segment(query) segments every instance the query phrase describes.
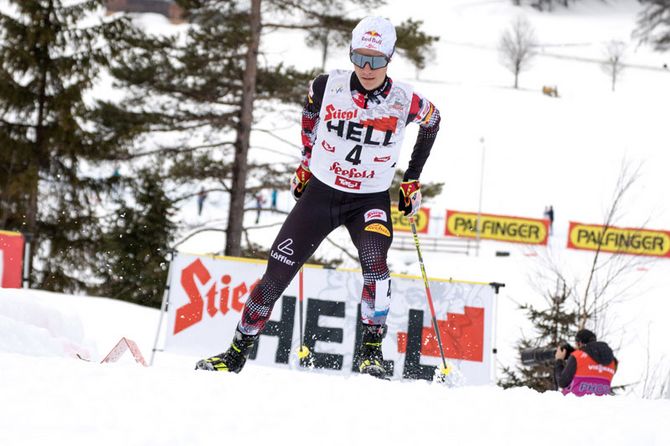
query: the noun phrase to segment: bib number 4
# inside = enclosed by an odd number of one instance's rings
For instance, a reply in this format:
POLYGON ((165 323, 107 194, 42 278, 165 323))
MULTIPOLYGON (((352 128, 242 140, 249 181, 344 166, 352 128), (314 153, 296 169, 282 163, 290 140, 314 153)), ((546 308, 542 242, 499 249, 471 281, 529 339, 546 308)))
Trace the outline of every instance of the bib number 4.
POLYGON ((348 161, 355 165, 361 164, 361 159, 362 145, 356 145, 347 155, 344 159, 348 161))

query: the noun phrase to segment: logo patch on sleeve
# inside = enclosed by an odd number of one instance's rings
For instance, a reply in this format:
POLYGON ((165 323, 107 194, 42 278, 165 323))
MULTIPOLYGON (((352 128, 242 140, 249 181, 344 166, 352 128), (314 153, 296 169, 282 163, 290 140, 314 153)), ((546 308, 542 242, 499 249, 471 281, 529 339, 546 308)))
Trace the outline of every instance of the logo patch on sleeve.
POLYGON ((391 235, 389 230, 383 225, 379 223, 368 224, 364 229, 365 231, 374 232, 390 237, 391 235))
POLYGON ((372 209, 368 211, 367 211, 364 216, 365 220, 366 223, 372 220, 380 220, 386 222, 388 221, 387 216, 385 211, 380 209, 372 209))

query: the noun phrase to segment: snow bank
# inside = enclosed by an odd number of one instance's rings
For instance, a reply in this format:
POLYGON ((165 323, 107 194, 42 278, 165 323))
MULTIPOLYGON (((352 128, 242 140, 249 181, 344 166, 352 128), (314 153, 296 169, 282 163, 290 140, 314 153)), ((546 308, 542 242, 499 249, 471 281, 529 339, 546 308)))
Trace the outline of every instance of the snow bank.
POLYGON ((225 444, 288 444, 292 442, 327 445, 411 444, 430 443, 518 445, 606 444, 617 445, 670 445, 670 433, 665 424, 670 417, 670 400, 649 401, 633 397, 565 397, 555 391, 543 394, 527 389, 504 390, 493 386, 450 388, 424 382, 387 382, 364 376, 346 377, 262 367, 250 363, 240 376, 193 371, 195 358, 160 353, 154 366, 146 368, 131 362, 103 365, 71 358, 71 351, 61 346, 69 343, 99 347, 118 334, 118 321, 123 321, 123 330, 132 334, 145 355, 149 355, 157 320, 156 311, 114 300, 0 288, 0 445, 41 445, 154 445, 169 446, 225 444))
POLYGON ((27 353, 38 356, 70 356, 75 357, 78 353, 87 357, 91 354, 85 341, 83 327, 78 317, 61 311, 56 308, 17 293, 4 293, 0 301, 0 351, 11 353, 27 353))

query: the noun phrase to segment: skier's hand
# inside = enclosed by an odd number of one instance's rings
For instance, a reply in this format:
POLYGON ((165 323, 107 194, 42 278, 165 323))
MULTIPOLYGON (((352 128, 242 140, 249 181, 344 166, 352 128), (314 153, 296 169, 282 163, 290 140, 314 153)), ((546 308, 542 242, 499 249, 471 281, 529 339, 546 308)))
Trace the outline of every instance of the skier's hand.
POLYGON ((420 184, 418 180, 409 180, 401 182, 399 190, 399 195, 398 210, 406 216, 411 216, 417 213, 421 205, 421 197, 420 184))
POLYGON ((308 167, 301 163, 295 172, 292 178, 290 183, 290 187, 292 195, 296 201, 301 197, 312 175, 308 167))

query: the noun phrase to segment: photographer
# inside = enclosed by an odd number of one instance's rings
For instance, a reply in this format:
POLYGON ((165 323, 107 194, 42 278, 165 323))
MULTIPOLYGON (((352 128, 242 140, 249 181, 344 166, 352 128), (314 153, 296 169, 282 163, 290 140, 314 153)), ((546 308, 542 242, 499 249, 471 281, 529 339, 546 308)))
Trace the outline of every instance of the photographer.
POLYGON ((589 330, 583 329, 577 332, 575 339, 577 348, 566 360, 567 352, 563 346, 558 346, 555 355, 554 375, 557 383, 564 394, 573 393, 579 397, 587 394, 604 395, 610 394, 611 382, 618 366, 618 362, 614 355, 612 350, 606 343, 597 341, 595 334, 589 330))

